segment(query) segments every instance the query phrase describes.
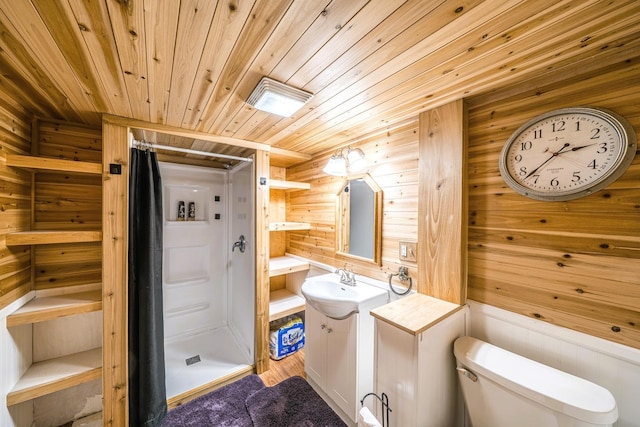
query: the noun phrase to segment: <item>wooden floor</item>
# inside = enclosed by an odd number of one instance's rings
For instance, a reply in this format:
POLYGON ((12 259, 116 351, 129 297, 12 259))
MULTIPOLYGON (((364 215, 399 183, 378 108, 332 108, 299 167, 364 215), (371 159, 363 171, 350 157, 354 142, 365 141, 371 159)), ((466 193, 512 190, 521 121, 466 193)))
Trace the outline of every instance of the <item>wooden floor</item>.
POLYGON ((259 375, 266 386, 272 386, 292 376, 299 376, 306 378, 304 370, 304 348, 295 353, 277 361, 272 359, 270 361, 270 369, 262 374, 259 375))

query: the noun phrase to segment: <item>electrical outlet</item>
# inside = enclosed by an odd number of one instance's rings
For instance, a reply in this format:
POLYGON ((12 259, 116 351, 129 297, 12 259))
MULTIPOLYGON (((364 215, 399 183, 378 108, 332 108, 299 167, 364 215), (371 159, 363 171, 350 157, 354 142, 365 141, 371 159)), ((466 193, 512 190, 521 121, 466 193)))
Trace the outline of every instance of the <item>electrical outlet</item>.
POLYGON ((416 262, 417 258, 417 242, 399 241, 399 259, 402 261, 412 262, 416 262))

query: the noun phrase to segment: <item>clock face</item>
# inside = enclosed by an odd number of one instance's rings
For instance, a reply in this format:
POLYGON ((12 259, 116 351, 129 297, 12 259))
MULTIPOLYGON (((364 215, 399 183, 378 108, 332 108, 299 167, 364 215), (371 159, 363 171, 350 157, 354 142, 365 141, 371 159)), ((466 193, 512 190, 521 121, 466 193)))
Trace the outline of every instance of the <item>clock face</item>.
POLYGON ((635 132, 625 119, 605 110, 590 108, 566 108, 541 115, 528 122, 514 133, 503 148, 500 160, 500 171, 506 183, 517 192, 531 198, 542 200, 569 200, 588 195, 606 186, 620 176, 629 165, 635 156, 635 132))

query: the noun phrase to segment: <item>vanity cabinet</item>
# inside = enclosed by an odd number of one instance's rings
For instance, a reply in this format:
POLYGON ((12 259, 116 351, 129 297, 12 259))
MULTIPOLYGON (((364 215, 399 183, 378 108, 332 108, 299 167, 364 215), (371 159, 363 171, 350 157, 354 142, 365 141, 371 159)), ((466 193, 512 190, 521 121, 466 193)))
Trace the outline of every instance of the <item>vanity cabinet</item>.
POLYGON ((357 330, 359 314, 355 314, 343 320, 331 319, 308 305, 305 312, 306 323, 305 362, 305 370, 308 378, 314 382, 351 418, 355 418, 355 410, 358 398, 357 393, 357 358, 358 354, 357 341, 357 330))
MULTIPOLYGON (((388 302, 387 292, 380 292, 366 302, 361 304, 358 312, 342 320, 331 319, 307 303, 305 313, 306 322, 305 331, 305 370, 308 382, 349 425, 355 425, 360 407, 360 400, 368 393, 373 391, 374 343, 374 319, 370 314, 370 310, 388 302)), ((358 286, 368 286, 359 283, 358 286)))
MULTIPOLYGON (((389 415, 389 424, 393 426, 418 427, 462 427, 464 423, 463 401, 459 390, 452 345, 456 338, 465 336, 468 308, 421 294, 414 294, 371 311, 375 321, 375 391, 378 395, 387 394, 392 411, 389 415)), ((377 405, 376 417, 382 419, 381 408, 377 405)))

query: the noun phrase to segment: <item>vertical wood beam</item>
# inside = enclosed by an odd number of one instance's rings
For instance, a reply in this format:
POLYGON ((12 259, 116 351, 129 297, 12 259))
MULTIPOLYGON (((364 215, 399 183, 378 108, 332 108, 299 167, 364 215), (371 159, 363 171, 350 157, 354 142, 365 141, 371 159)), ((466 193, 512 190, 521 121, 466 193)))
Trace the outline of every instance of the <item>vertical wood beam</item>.
POLYGON ((467 200, 468 196, 467 183, 467 110, 463 100, 459 100, 420 114, 419 120, 419 173, 418 232, 418 292, 457 304, 463 304, 466 300, 467 272, 467 200))
POLYGON ((115 125, 103 120, 103 184, 102 188, 103 198, 103 240, 102 245, 103 255, 102 281, 103 285, 103 425, 113 427, 128 427, 128 395, 127 292, 128 262, 127 258, 128 238, 128 204, 129 164, 128 127, 115 125), (110 164, 121 164, 121 174, 110 174, 110 164))
MULTIPOLYGON (((36 186, 37 182, 36 177, 36 172, 30 172, 31 178, 30 217, 30 230, 36 230, 35 214, 36 206, 36 186)), ((39 139, 40 135, 39 128, 39 122, 38 118, 34 117, 31 123, 31 156, 38 156, 39 152, 39 139)), ((31 277, 30 290, 36 290, 36 249, 35 245, 30 245, 30 259, 31 277)))
POLYGON ((257 150, 255 161, 255 191, 256 235, 256 300, 255 333, 255 370, 259 374, 269 369, 269 254, 270 250, 269 231, 269 186, 270 160, 268 151, 257 150), (265 183, 261 184, 261 178, 267 179, 265 183))

